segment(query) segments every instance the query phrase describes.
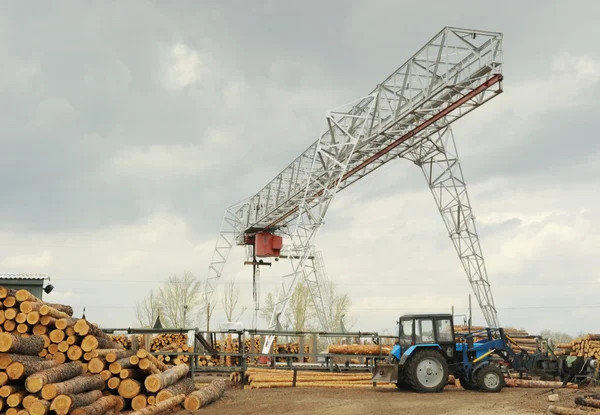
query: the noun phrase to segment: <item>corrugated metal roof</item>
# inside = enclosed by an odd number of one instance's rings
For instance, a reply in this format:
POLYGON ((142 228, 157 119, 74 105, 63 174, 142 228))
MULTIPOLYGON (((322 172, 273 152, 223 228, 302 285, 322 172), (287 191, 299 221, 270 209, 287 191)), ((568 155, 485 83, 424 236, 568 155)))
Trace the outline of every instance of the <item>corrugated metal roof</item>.
POLYGON ((0 279, 21 279, 42 280, 50 277, 46 274, 37 274, 17 273, 0 273, 0 279))

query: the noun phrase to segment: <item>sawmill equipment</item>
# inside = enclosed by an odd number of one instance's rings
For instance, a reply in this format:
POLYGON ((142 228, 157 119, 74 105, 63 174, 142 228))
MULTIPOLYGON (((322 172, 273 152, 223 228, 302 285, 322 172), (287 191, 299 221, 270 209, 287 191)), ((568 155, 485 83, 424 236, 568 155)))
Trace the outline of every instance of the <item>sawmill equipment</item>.
POLYGON ((540 350, 534 353, 522 350, 517 354, 510 345, 517 343, 508 336, 502 328, 487 328, 470 333, 457 335, 454 330, 453 318, 451 314, 403 315, 399 320, 399 338, 385 362, 378 362, 372 372, 372 381, 379 383, 394 382, 399 389, 407 388, 419 392, 441 392, 447 383, 448 375, 454 375, 465 389, 497 392, 501 390, 504 384, 503 367, 522 373, 555 377, 560 377, 564 384, 573 381, 581 382, 594 376, 594 371, 598 364, 597 360, 569 357, 565 360, 549 351, 540 350))
MULTIPOLYGON (((342 107, 331 110, 326 117, 321 137, 256 194, 226 209, 220 233, 207 274, 207 290, 209 295, 213 292, 232 248, 237 245, 246 245, 247 264, 259 267, 263 258, 278 258, 284 254, 291 264, 291 272, 283 276, 268 329, 273 329, 285 319, 288 303, 301 277, 309 288, 322 328, 329 328, 327 298, 312 259, 315 253, 315 239, 335 194, 394 159, 408 159, 421 168, 487 323, 493 327, 498 327, 498 320, 473 214, 450 125, 502 92, 503 37, 501 33, 445 27, 398 69, 380 83, 367 95, 342 107)), ((264 351, 269 350, 273 338, 265 344, 264 351)))

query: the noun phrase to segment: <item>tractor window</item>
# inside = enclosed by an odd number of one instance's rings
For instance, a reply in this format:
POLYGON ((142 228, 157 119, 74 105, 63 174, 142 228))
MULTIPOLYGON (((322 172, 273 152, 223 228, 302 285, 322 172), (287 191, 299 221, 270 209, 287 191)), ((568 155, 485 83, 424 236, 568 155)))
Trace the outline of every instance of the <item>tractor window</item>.
POLYGON ((442 320, 437 320, 436 322, 438 337, 438 342, 453 342, 454 340, 452 334, 452 328, 450 320, 446 319, 442 320))
POLYGON ((401 321, 400 336, 400 343, 403 344, 410 344, 412 341, 413 328, 412 327, 412 320, 404 320, 406 321, 401 321))
POLYGON ((433 343, 435 340, 433 329, 433 325, 432 320, 426 319, 428 320, 417 320, 415 329, 417 337, 416 336, 417 343, 433 343))

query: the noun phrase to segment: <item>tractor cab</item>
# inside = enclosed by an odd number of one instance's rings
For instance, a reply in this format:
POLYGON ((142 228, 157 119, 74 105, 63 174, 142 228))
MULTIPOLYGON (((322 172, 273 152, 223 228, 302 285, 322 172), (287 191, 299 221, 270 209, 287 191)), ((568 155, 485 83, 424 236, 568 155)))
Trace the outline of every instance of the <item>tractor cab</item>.
POLYGON ((448 360, 453 360, 455 356, 455 342, 453 320, 451 314, 408 314, 399 318, 399 341, 392 353, 396 359, 401 360, 404 355, 406 355, 405 360, 417 347, 435 347, 442 351, 448 360))

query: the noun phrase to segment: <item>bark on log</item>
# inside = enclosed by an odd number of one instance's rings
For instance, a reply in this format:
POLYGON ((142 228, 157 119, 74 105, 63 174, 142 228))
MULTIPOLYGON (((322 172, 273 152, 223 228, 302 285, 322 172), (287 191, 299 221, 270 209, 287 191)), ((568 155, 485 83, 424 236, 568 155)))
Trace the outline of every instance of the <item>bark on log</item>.
POLYGON ((136 380, 132 379, 125 379, 120 382, 118 389, 118 392, 121 397, 130 399, 141 393, 142 388, 141 383, 136 380))
POLYGON ((144 383, 146 390, 150 392, 156 392, 162 389, 174 384, 181 378, 187 375, 189 371, 189 365, 178 365, 162 373, 158 374, 154 374, 147 377, 144 383))
POLYGON ((152 374, 159 374, 162 372, 147 358, 143 358, 145 359, 140 359, 138 363, 138 366, 141 370, 148 371, 152 374))
POLYGON ((26 338, 18 337, 8 333, 0 333, 0 352, 11 352, 28 355, 37 355, 44 347, 44 339, 39 336, 33 336, 26 338))
POLYGON ((577 409, 560 407, 552 405, 551 404, 548 408, 548 413, 558 415, 589 415, 590 413, 591 412, 577 409))
POLYGON ((11 363, 16 362, 28 363, 33 362, 46 361, 38 356, 29 355, 25 355, 10 353, 0 353, 0 370, 5 370, 11 363))
POLYGON ((12 394, 23 390, 23 387, 19 385, 5 385, 0 388, 0 397, 5 398, 9 397, 12 394))
POLYGON ((17 380, 25 378, 37 372, 54 367, 59 365, 59 363, 53 360, 44 360, 37 361, 23 362, 14 362, 9 365, 6 369, 6 373, 9 379, 13 380, 17 380))
POLYGON ((23 400, 21 404, 25 410, 28 410, 31 405, 34 401, 38 399, 35 395, 28 394, 23 400))
MULTIPOLYGON (((110 353, 116 353, 117 355, 120 353, 128 352, 129 351, 125 351, 116 349, 96 349, 91 352, 93 358, 94 357, 102 357, 107 358, 110 353)), ((123 356, 121 356, 115 357, 115 359, 108 362, 111 363, 118 359, 116 358, 126 357, 124 354, 123 356)))
MULTIPOLYGON (((534 388, 562 388, 562 382, 556 381, 547 381, 531 380, 509 379, 505 379, 505 385, 511 387, 534 388)), ((566 387, 570 389, 578 389, 578 384, 568 383, 566 387)))
POLYGON ((585 406, 593 408, 600 408, 600 399, 595 399, 591 397, 585 396, 587 397, 576 397, 574 402, 578 405, 585 406))
POLYGON ((46 304, 45 304, 41 306, 39 311, 42 316, 46 316, 46 315, 50 316, 55 319, 66 318, 70 317, 69 316, 68 314, 60 311, 46 304))
POLYGON ((184 403, 185 410, 196 410, 209 404, 215 401, 223 396, 226 386, 225 381, 220 379, 212 381, 210 385, 188 395, 184 403))
POLYGON ((52 402, 50 409, 60 415, 65 415, 74 410, 92 405, 100 400, 103 396, 101 391, 97 390, 93 390, 88 392, 78 394, 62 395, 57 396, 52 402))
POLYGON ((71 306, 61 304, 51 303, 45 303, 49 306, 61 312, 67 314, 71 318, 73 314, 73 310, 71 306))
POLYGON ((30 406, 28 409, 30 415, 46 415, 48 412, 50 408, 50 402, 44 400, 36 399, 30 406))
POLYGON ((38 302, 26 301, 20 304, 19 308, 21 312, 25 313, 29 313, 35 311, 39 311, 40 307, 41 308, 42 304, 38 302))
POLYGON ((49 401, 60 395, 73 394, 77 394, 88 391, 97 389, 100 390, 105 386, 105 381, 101 375, 82 375, 63 382, 48 384, 43 387, 41 392, 42 398, 49 401))
POLYGON ((145 375, 138 370, 133 368, 128 368, 130 369, 122 369, 119 373, 119 377, 122 379, 143 379, 145 375))
MULTIPOLYGON (((99 338, 103 338, 112 342, 110 336, 103 332, 101 329, 84 319, 79 319, 73 327, 76 333, 82 336, 92 335, 99 338)), ((114 344, 117 346, 116 349, 124 349, 121 345, 115 342, 114 344)))
POLYGON ((180 394, 188 395, 196 390, 194 382, 191 378, 185 378, 174 384, 158 392, 156 396, 156 401, 161 402, 168 399, 180 394))
POLYGON ((155 404, 157 405, 148 406, 138 411, 132 413, 131 415, 152 415, 161 413, 166 411, 182 403, 185 399, 185 395, 181 394, 162 402, 155 404))
POLYGON ((133 367, 129 359, 129 357, 124 357, 114 362, 109 365, 109 369, 113 374, 118 375, 121 371, 121 370, 133 367))
POLYGON ((57 320, 56 319, 55 326, 57 329, 65 330, 69 327, 72 327, 77 323, 78 319, 69 317, 66 318, 62 318, 57 320))
POLYGON ((40 318, 40 324, 44 325, 45 326, 55 326, 56 319, 54 317, 47 315, 42 315, 40 318))
POLYGON ((0 299, 5 299, 8 295, 14 296, 16 292, 15 290, 7 288, 3 286, 0 286, 0 299))
POLYGON ((81 343, 81 348, 86 352, 90 352, 97 349, 118 349, 117 344, 108 339, 100 337, 97 337, 93 335, 88 335, 84 337, 81 343))
POLYGON ((72 362, 48 369, 42 371, 31 375, 25 380, 25 388, 31 393, 35 393, 40 391, 44 385, 51 383, 55 383, 64 381, 80 375, 83 373, 83 368, 80 362, 72 362))
POLYGON ((30 301, 33 302, 39 302, 40 300, 29 292, 30 291, 23 289, 17 290, 14 296, 20 302, 30 301))

